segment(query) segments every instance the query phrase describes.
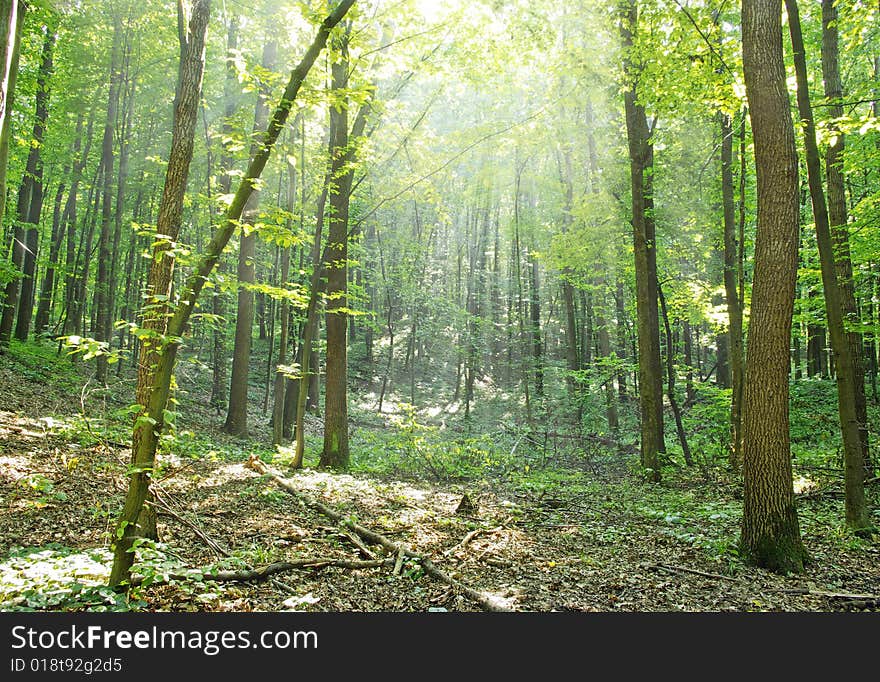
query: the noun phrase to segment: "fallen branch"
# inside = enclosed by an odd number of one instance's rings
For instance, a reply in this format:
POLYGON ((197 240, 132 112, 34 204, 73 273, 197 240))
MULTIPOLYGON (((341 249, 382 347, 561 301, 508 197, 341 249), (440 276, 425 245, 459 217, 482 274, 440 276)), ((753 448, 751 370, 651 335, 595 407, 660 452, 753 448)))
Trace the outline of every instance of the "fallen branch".
MULTIPOLYGON (((315 558, 295 561, 277 562, 258 569, 229 570, 200 574, 203 581, 230 582, 240 582, 263 581, 277 574, 299 569, 321 569, 329 567, 336 567, 354 570, 368 568, 373 568, 390 565, 391 560, 361 561, 315 558)), ((159 580, 152 581, 150 585, 164 584, 176 580, 186 580, 193 579, 199 572, 182 574, 172 573, 166 574, 159 580)), ((143 583, 143 576, 134 576, 131 581, 131 586, 137 586, 143 583)))
POLYGON ((806 588, 782 588, 771 590, 773 592, 793 595, 816 596, 834 599, 857 602, 858 601, 869 601, 880 602, 880 596, 869 594, 861 594, 839 593, 817 590, 813 590, 806 588))
POLYGON ((868 599, 866 600, 853 600, 844 602, 843 607, 848 610, 854 610, 874 608, 880 608, 880 599, 868 599))
POLYGON ((503 527, 498 527, 491 529, 478 528, 469 532, 462 540, 459 544, 449 549, 444 551, 444 556, 448 556, 456 552, 461 549, 463 549, 472 541, 481 534, 493 534, 501 531, 503 527))
POLYGON ((733 578, 719 574, 710 573, 685 567, 665 564, 654 564, 650 567, 672 573, 681 572, 693 574, 713 579, 734 582, 740 582, 733 578))
POLYGON ((346 536, 364 556, 371 560, 376 560, 376 555, 364 545, 354 533, 350 532, 346 532, 346 536))
POLYGON ((393 571, 393 575, 400 575, 402 568, 405 556, 405 551, 403 547, 401 547, 398 552, 393 571))
POLYGON ((391 540, 385 536, 353 522, 342 514, 305 494, 279 475, 273 472, 258 458, 252 455, 248 462, 248 467, 261 474, 270 476, 276 484, 295 498, 346 528, 352 531, 368 542, 382 547, 391 555, 397 555, 402 551, 404 555, 417 560, 426 574, 442 582, 455 588, 488 611, 499 612, 508 612, 514 610, 497 598, 478 591, 456 580, 441 570, 427 557, 391 540))
POLYGON ((189 528, 199 537, 204 541, 207 546, 219 556, 229 556, 230 552, 208 535, 194 523, 175 510, 170 505, 170 500, 165 498, 166 492, 159 493, 160 487, 154 482, 150 489, 153 493, 154 499, 144 503, 152 505, 176 519, 189 528))

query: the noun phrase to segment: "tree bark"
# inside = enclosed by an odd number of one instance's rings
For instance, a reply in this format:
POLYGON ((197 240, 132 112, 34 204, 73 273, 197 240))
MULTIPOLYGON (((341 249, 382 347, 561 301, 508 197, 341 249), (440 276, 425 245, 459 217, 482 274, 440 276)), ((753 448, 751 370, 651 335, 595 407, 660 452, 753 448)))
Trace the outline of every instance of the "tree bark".
MULTIPOLYGON (((232 118, 235 114, 238 104, 238 82, 233 53, 237 48, 238 18, 234 14, 230 20, 227 30, 226 54, 226 71, 224 85, 224 118, 221 126, 223 151, 220 160, 222 171, 219 181, 220 192, 226 197, 230 192, 232 179, 230 173, 232 162, 232 153, 230 149, 232 142, 233 123, 232 118)), ((226 334, 225 325, 219 323, 225 312, 225 301, 220 287, 215 287, 212 296, 212 313, 218 323, 213 333, 212 391, 210 400, 219 415, 226 402, 226 381, 227 371, 226 334)), ((222 262, 218 265, 218 271, 223 272, 224 266, 222 262)))
POLYGON ((10 114, 13 103, 19 60, 23 21, 27 5, 21 0, 10 0, 0 5, 0 57, 0 119, 0 226, 4 225, 7 167, 11 122, 10 114))
POLYGON ((807 555, 802 543, 793 493, 789 427, 789 348, 797 271, 799 206, 797 153, 789 105, 782 44, 781 5, 777 0, 742 0, 744 74, 754 137, 758 206, 751 316, 748 337, 748 351, 743 394, 743 458, 744 496, 740 551, 751 562, 778 572, 802 572, 807 555))
MULTIPOLYGON (((97 279, 95 285, 96 289, 97 325, 95 332, 96 340, 109 343, 110 338, 108 334, 111 324, 112 293, 110 289, 111 248, 112 188, 114 160, 114 135, 116 124, 121 78, 120 57, 122 46, 122 21, 117 11, 114 15, 114 26, 110 64, 110 78, 107 113, 103 136, 101 161, 103 177, 101 212, 101 226, 99 235, 97 279)), ((97 356, 96 380, 101 384, 106 384, 108 360, 104 353, 97 356)))
MULTIPOLYGON (((287 361, 288 340, 290 315, 289 301, 283 298, 280 303, 280 327, 279 350, 273 388, 272 437, 273 444, 278 445, 283 442, 284 422, 284 404, 286 375, 282 369, 287 361)), ((287 197, 288 227, 292 225, 292 216, 295 204, 297 172, 296 165, 289 160, 287 166, 288 180, 287 197)), ((291 247, 285 243, 282 247, 280 268, 281 272, 281 287, 286 287, 289 279, 291 247)), ((296 128, 299 118, 292 127, 296 128)))
POLYGON ((797 87, 797 101, 803 128, 808 178, 821 265, 827 319, 836 371, 838 394, 838 408, 845 463, 845 503, 847 524, 859 532, 871 527, 864 489, 865 471, 865 454, 862 448, 862 427, 859 422, 856 398, 855 366, 850 340, 845 329, 842 287, 838 279, 838 270, 835 263, 835 252, 821 176, 821 163, 809 95, 805 51, 796 0, 785 0, 793 49, 797 87))
MULTIPOLYGON (((143 313, 143 340, 138 368, 137 401, 143 410, 135 421, 133 432, 131 474, 124 508, 117 527, 113 549, 114 559, 109 582, 111 586, 117 586, 128 580, 134 559, 133 543, 146 529, 138 527, 142 514, 143 504, 148 495, 158 439, 164 425, 164 413, 170 391, 174 354, 175 342, 168 339, 180 335, 183 329, 168 324, 175 255, 170 245, 177 240, 181 224, 184 197, 193 153, 195 130, 204 72, 207 24, 210 16, 210 0, 194 0, 188 30, 185 36, 181 36, 181 52, 178 84, 175 101, 172 141, 157 221, 157 227, 143 313)), ((195 302, 193 298, 184 300, 192 306, 195 302)))
MULTIPOLYGON (((255 298, 253 288, 255 281, 255 266, 257 235, 254 229, 259 210, 260 191, 255 188, 244 211, 238 263, 238 295, 234 345, 228 409, 224 430, 231 435, 246 436, 248 431, 247 413, 250 357, 253 331, 255 298)), ((251 158, 258 152, 260 132, 265 128, 269 113, 267 99, 269 93, 263 88, 258 96, 255 108, 253 133, 254 141, 251 150, 251 158)), ((271 40, 264 47, 262 58, 262 68, 268 71, 275 67, 277 43, 271 40)))
POLYGON ((348 97, 343 94, 348 84, 348 34, 340 39, 340 58, 332 64, 332 88, 340 98, 330 110, 334 137, 331 147, 331 188, 329 199, 328 239, 326 265, 327 271, 327 306, 325 317, 327 347, 326 352, 325 406, 324 417, 324 444, 319 464, 321 468, 347 469, 349 462, 347 393, 347 278, 349 202, 354 171, 346 165, 349 160, 348 97))
POLYGON ((43 201, 43 168, 42 151, 48 115, 49 82, 53 69, 53 54, 55 39, 54 26, 47 26, 43 43, 40 66, 37 82, 36 109, 32 135, 24 176, 19 187, 17 220, 15 225, 13 253, 13 265, 21 270, 23 277, 14 279, 7 284, 3 312, 0 318, 0 346, 7 345, 13 333, 13 323, 17 310, 18 315, 14 330, 15 337, 22 341, 27 339, 33 311, 34 293, 34 282, 39 235, 38 227, 43 201))
POLYGON ((848 220, 843 165, 845 135, 834 122, 844 116, 842 103, 843 91, 840 72, 838 38, 838 10, 835 0, 822 0, 822 23, 823 27, 821 56, 825 96, 831 105, 828 110, 832 140, 829 144, 825 160, 829 222, 834 252, 834 264, 840 291, 845 324, 849 327, 846 332, 852 358, 856 413, 859 427, 861 445, 867 477, 873 476, 873 466, 870 455, 865 377, 864 349, 862 335, 858 330, 860 321, 856 299, 849 241, 848 220))
POLYGON ((624 95, 632 190, 632 217, 636 278, 639 384, 641 427, 641 463, 649 479, 658 483, 661 477, 658 453, 665 452, 663 421, 663 393, 660 357, 659 320, 657 282, 656 245, 653 193, 653 148, 644 105, 637 99, 637 87, 640 74, 635 70, 628 53, 632 51, 638 20, 637 0, 628 0, 623 5, 621 32, 625 52, 624 69, 628 83, 624 95))
POLYGON ((661 288, 659 281, 657 288, 662 318, 665 330, 666 343, 667 387, 667 393, 674 417, 678 439, 683 452, 683 456, 687 466, 693 466, 693 461, 683 425, 681 411, 675 393, 675 378, 676 372, 674 360, 674 346, 665 297, 661 288))
POLYGON ((741 413, 743 366, 743 311, 738 289, 738 271, 737 260, 739 249, 736 231, 736 218, 734 202, 733 171, 733 128, 730 116, 725 113, 720 113, 721 135, 721 173, 723 217, 724 269, 725 296, 728 314, 728 341, 730 374, 732 394, 731 401, 730 432, 730 451, 729 460, 731 467, 738 470, 741 465, 741 413))

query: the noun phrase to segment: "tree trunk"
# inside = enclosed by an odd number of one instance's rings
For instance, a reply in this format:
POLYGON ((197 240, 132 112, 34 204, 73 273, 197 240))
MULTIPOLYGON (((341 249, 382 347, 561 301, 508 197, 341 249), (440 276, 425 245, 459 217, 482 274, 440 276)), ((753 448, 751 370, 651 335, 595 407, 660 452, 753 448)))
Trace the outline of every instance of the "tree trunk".
MULTIPOLYGON (((347 274, 349 202, 354 170, 345 167, 350 158, 347 152, 349 142, 348 129, 348 103, 346 94, 330 110, 333 134, 331 175, 332 189, 329 197, 328 252, 326 260, 327 282, 326 337, 327 341, 326 360, 324 429, 324 444, 319 464, 321 468, 347 469, 349 462, 347 393, 347 274)), ((332 88, 339 96, 348 85, 348 39, 347 34, 341 38, 339 59, 332 64, 332 88)))
MULTIPOLYGON (((165 335, 179 335, 183 330, 168 323, 175 256, 170 244, 176 241, 180 230, 184 198, 193 152, 195 130, 205 64, 205 39, 210 11, 210 0, 194 0, 187 34, 181 34, 181 52, 177 91, 175 100, 172 141, 157 222, 157 232, 147 287, 142 326, 151 333, 143 338, 138 369, 137 400, 143 411, 134 422, 132 449, 132 469, 124 509, 118 523, 114 545, 114 559, 109 585, 116 586, 128 580, 134 559, 132 548, 134 540, 143 534, 144 528, 139 528, 144 502, 148 495, 158 439, 164 425, 164 414, 169 394, 176 346, 165 335)), ((193 297, 184 300, 183 306, 195 304, 193 297)), ((178 6, 179 17, 182 21, 183 9, 182 4, 178 6)), ((175 315, 182 309, 178 305, 175 315)))
POLYGON ((34 292, 34 281, 39 234, 38 227, 43 200, 43 161, 41 156, 48 113, 49 88, 48 81, 52 74, 55 37, 54 26, 47 26, 44 39, 37 83, 36 109, 25 172, 19 191, 17 220, 15 226, 13 252, 13 265, 20 269, 23 276, 7 283, 3 312, 0 318, 0 346, 7 345, 13 332, 13 323, 17 310, 18 316, 14 331, 15 338, 24 342, 27 338, 33 310, 34 292))
POLYGON ((843 92, 840 75, 838 37, 838 12, 835 0, 822 0, 822 70, 826 97, 831 104, 828 110, 830 121, 830 131, 833 136, 826 155, 825 164, 828 192, 827 197, 830 228, 834 251, 834 265, 839 286, 845 324, 849 327, 846 332, 852 358, 856 413, 859 427, 861 445, 867 476, 873 476, 873 467, 870 456, 865 378, 865 366, 862 334, 858 330, 860 323, 854 289, 854 283, 847 224, 847 210, 843 168, 845 137, 834 122, 844 116, 842 102, 843 92))
POLYGON ((743 459, 744 495, 740 550, 747 560, 777 572, 802 572, 807 556, 800 535, 792 482, 789 425, 789 348, 797 271, 799 206, 797 154, 787 89, 781 34, 781 6, 777 0, 742 0, 744 74, 754 137, 758 205, 753 287, 746 370, 743 392, 743 459))
POLYGON ((740 440, 743 367, 743 311, 738 289, 738 269, 737 262, 739 247, 736 231, 736 218, 734 202, 733 171, 733 128, 730 116, 720 112, 722 142, 721 149, 721 173, 723 217, 724 269, 725 296, 728 314, 728 342, 730 375, 732 392, 730 426, 730 451, 729 460, 731 467, 738 469, 741 465, 741 444, 740 440))
MULTIPOLYGON (((227 416, 224 429, 227 433, 240 436, 247 436, 248 428, 247 410, 248 398, 249 370, 253 329, 255 295, 252 287, 255 281, 255 266, 257 235, 254 229, 259 210, 260 192, 255 188, 244 211, 238 263, 238 298, 232 368, 227 416)), ((268 94, 264 89, 258 96, 255 108, 253 133, 254 141, 251 150, 251 157, 256 156, 259 144, 259 134, 265 128, 269 113, 267 101, 268 94)), ((276 62, 277 43, 270 41, 264 47, 262 58, 262 68, 270 72, 276 62)))
MULTIPOLYGON (((621 362, 625 362, 628 357, 627 342, 627 329, 623 278, 618 274, 616 278, 615 295, 617 344, 617 354, 618 358, 621 362)), ((626 401, 628 397, 627 390, 627 369, 621 368, 617 373, 618 394, 622 403, 626 401)))
POLYGON ((666 351, 667 379, 667 393, 675 422, 678 439, 683 452, 683 456, 687 466, 693 466, 693 461, 683 425, 681 412, 675 392, 675 380, 676 372, 674 358, 675 357, 671 326, 669 320, 665 297, 659 282, 657 288, 660 306, 665 332, 667 350, 666 351))
MULTIPOLYGON (((233 123, 232 119, 237 109, 239 90, 237 72, 234 61, 234 52, 237 48, 238 18, 233 13, 228 26, 226 48, 226 69, 224 85, 224 119, 221 127, 223 151, 220 158, 222 173, 218 183, 222 195, 229 195, 231 188, 232 143, 233 123)), ((212 360, 212 389, 210 402, 219 415, 226 402, 227 353, 226 348, 226 325, 219 322, 225 315, 225 304, 223 294, 219 287, 215 287, 212 296, 212 313, 218 322, 213 333, 212 360)), ((218 271, 223 273, 224 267, 222 261, 218 266, 218 271)))
MULTIPOLYGON (((596 294, 594 298, 599 299, 596 308, 596 322, 599 354, 602 359, 609 359, 611 355, 611 345, 605 306, 606 298, 604 278, 598 278, 595 284, 596 294)), ((609 430, 616 433, 619 426, 619 419, 614 384, 614 371, 607 368, 603 370, 606 408, 606 414, 609 430)))
MULTIPOLYGON (((274 379, 272 424, 273 428, 272 441, 275 446, 283 442, 284 422, 284 404, 286 375, 283 369, 287 360, 289 325, 289 302, 286 298, 280 301, 280 327, 279 350, 276 372, 274 379)), ((297 171, 295 164, 289 158, 287 167, 288 177, 287 212, 292 215, 295 203, 297 171)), ((286 288, 289 280, 290 260, 291 247, 285 244, 282 248, 280 268, 281 272, 281 287, 286 288)), ((291 227, 291 218, 288 218, 288 227, 291 227)))
POLYGON ((797 86, 797 101, 803 128, 808 178, 821 265, 827 319, 833 353, 838 392, 838 407, 845 462, 845 503, 847 524, 857 531, 864 531, 871 526, 864 490, 865 470, 865 454, 862 448, 861 426, 856 405, 855 365, 850 340, 845 329, 843 295, 835 262, 835 246, 832 236, 822 183, 821 164, 809 94, 805 53, 796 0, 785 0, 793 49, 797 86))
POLYGON ((23 21, 27 5, 21 0, 13 0, 0 3, 0 43, 2 47, 0 67, 0 226, 4 225, 7 167, 11 122, 10 112, 12 108, 18 68, 23 21))
MULTIPOLYGON (((632 185, 632 217, 636 278, 639 385, 641 428, 641 463, 649 479, 658 483, 661 477, 658 454, 665 451, 663 427, 663 394, 660 364, 659 318, 657 288, 656 243, 653 194, 653 149, 644 106, 638 102, 636 89, 640 73, 635 71, 628 54, 625 54, 624 69, 628 83, 624 96, 632 185)), ((621 32, 625 53, 632 50, 638 19, 637 0, 628 0, 623 6, 621 32)))
MULTIPOLYGON (((110 66, 110 80, 107 113, 103 137, 101 161, 103 177, 101 212, 101 226, 99 234, 97 278, 95 283, 96 291, 97 327, 94 331, 97 341, 109 342, 106 332, 110 326, 112 292, 110 290, 112 194, 114 155, 113 148, 121 79, 120 56, 122 41, 122 25, 121 18, 117 12, 114 17, 114 27, 110 66)), ((102 354, 97 357, 96 381, 105 385, 107 377, 107 356, 102 354)))

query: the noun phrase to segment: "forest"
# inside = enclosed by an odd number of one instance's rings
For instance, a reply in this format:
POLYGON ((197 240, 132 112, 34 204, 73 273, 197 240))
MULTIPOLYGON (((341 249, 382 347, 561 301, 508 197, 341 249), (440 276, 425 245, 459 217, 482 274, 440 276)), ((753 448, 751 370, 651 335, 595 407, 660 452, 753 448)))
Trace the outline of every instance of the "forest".
POLYGON ((0 0, 0 612, 421 612, 880 611, 880 346, 880 5, 858 0, 188 0, 0 0))

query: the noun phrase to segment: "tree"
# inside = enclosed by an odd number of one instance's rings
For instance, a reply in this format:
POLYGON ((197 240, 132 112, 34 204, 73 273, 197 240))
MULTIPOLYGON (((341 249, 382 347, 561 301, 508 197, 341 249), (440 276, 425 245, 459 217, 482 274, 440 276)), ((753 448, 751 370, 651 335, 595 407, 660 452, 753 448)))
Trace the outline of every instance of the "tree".
POLYGON ((22 0, 11 0, 0 5, 0 46, 2 46, 0 69, 0 229, 4 222, 6 198, 6 182, 11 118, 10 113, 13 103, 18 67, 23 22, 26 5, 22 0))
POLYGON ((21 270, 22 278, 14 277, 6 286, 4 305, 0 322, 0 347, 8 344, 13 332, 13 322, 18 314, 14 332, 17 339, 26 340, 33 311, 37 251, 39 242, 38 226, 43 204, 43 165, 42 152, 49 110, 49 82, 53 69, 53 53, 55 42, 54 27, 46 25, 37 84, 36 108, 32 135, 25 173, 19 188, 13 250, 13 265, 21 270))
POLYGON ((639 100, 638 90, 639 78, 638 68, 633 60, 634 40, 638 25, 638 8, 636 0, 629 0, 621 6, 621 34, 625 53, 624 66, 627 82, 624 98, 627 135, 630 161, 633 240, 635 257, 641 438, 641 462, 649 478, 657 483, 661 479, 659 453, 665 452, 663 411, 663 392, 660 356, 659 315, 657 284, 657 249, 653 191, 653 146, 651 142, 652 129, 648 124, 644 103, 639 100))
POLYGON ((838 410, 844 450, 845 472, 846 514, 847 523, 859 532, 871 527, 864 493, 865 455, 862 445, 863 427, 858 415, 856 373, 862 371, 853 354, 853 348, 844 325, 844 294, 842 284, 852 278, 839 280, 835 260, 834 244, 829 221, 829 214, 822 185, 821 164, 809 93, 804 45, 796 0, 785 0, 793 49, 797 86, 797 101, 803 128, 806 161, 821 267, 827 320, 835 363, 838 393, 838 410))
MULTIPOLYGON (((256 155, 252 158, 223 219, 183 286, 181 295, 168 321, 165 334, 155 334, 155 363, 149 366, 151 371, 139 383, 147 399, 141 403, 147 407, 133 425, 132 468, 124 509, 117 523, 114 546, 114 562, 110 578, 110 585, 123 586, 128 581, 133 560, 131 552, 136 536, 133 532, 148 492, 159 437, 163 429, 175 362, 185 329, 208 277, 216 266, 225 247, 238 226, 243 211, 265 167, 278 136, 285 125, 302 84, 325 45, 331 32, 354 4, 355 0, 342 0, 321 24, 314 40, 301 61, 293 70, 280 101, 273 114, 256 155)), ((182 92, 184 82, 188 83, 187 92, 193 91, 197 102, 201 79, 191 50, 186 50, 189 61, 196 69, 181 69, 181 73, 198 78, 198 88, 190 77, 180 79, 182 92)), ((186 139, 192 140, 181 131, 181 142, 176 146, 172 140, 172 151, 176 150, 182 161, 186 159, 186 150, 181 148, 186 139)), ((194 17, 207 13, 210 0, 198 0, 195 6, 204 10, 194 17)), ((182 186, 174 181, 173 187, 180 200, 175 206, 182 204, 182 186)), ((201 27, 202 18, 197 25, 190 24, 193 36, 201 27)))
POLYGON ((830 130, 832 137, 829 143, 825 160, 829 225, 834 248, 834 265, 839 286, 847 335, 853 367, 852 376, 855 392, 855 404, 862 451, 868 475, 873 471, 869 447, 867 405, 865 387, 865 367, 862 335, 858 328, 860 321, 856 302, 849 234, 847 202, 843 165, 846 135, 834 121, 844 117, 842 101, 843 89, 840 72, 839 51, 838 8, 835 0, 822 0, 822 31, 821 54, 824 93, 829 102, 830 130))
POLYGON ((755 266, 743 402, 743 457, 744 495, 740 550, 749 561, 778 572, 802 572, 807 555, 801 540, 793 493, 790 454, 789 415, 789 347, 797 273, 798 229, 798 170, 796 146, 786 87, 781 31, 781 3, 777 0, 744 0, 742 5, 743 67, 754 138, 758 204, 754 262, 755 266))
MULTIPOLYGON (((171 290, 175 259, 173 248, 181 227, 184 197, 193 153, 195 131, 204 70, 207 27, 210 15, 210 0, 193 0, 187 32, 180 31, 180 63, 175 101, 172 143, 158 215, 152 261, 147 283, 147 298, 144 306, 141 336, 143 340, 138 368, 137 400, 143 411, 136 419, 133 433, 131 479, 124 509, 119 521, 114 547, 114 560, 110 578, 110 585, 118 585, 128 580, 130 569, 134 561, 133 540, 146 530, 138 527, 144 501, 149 492, 149 479, 155 459, 155 440, 162 427, 164 413, 157 419, 150 414, 155 396, 154 384, 159 380, 167 334, 176 332, 168 326, 171 290), (151 456, 145 458, 144 451, 152 446, 151 456)), ((179 22, 184 21, 182 1, 178 6, 179 22)))
MULTIPOLYGON (((260 192, 255 188, 245 208, 238 262, 238 300, 231 380, 227 417, 224 430, 231 434, 242 436, 247 434, 247 418, 249 371, 254 315, 254 302, 255 264, 257 235, 254 227, 258 216, 260 192)), ((267 93, 265 85, 257 99, 254 118, 254 141, 251 150, 251 157, 256 155, 260 143, 259 136, 265 127, 268 114, 267 93)), ((268 41, 264 47, 261 67, 269 72, 274 66, 278 44, 274 41, 268 41)))
MULTIPOLYGON (((112 190, 114 159, 114 140, 117 121, 122 76, 121 69, 123 30, 121 17, 118 10, 114 10, 113 21, 114 26, 111 53, 107 112, 101 150, 101 170, 103 181, 101 192, 101 222, 99 238, 95 304, 97 308, 97 340, 109 343, 112 333, 112 308, 113 292, 111 288, 111 223, 113 194, 112 190)), ((103 353, 98 355, 97 362, 96 380, 101 384, 105 384, 107 379, 108 355, 103 353)), ((175 228, 179 230, 179 225, 168 225, 173 234, 175 228)), ((120 211, 120 205, 115 208, 120 211)))
POLYGON ((326 322, 327 336, 324 429, 324 444, 320 460, 320 467, 346 469, 349 463, 347 389, 347 338, 348 316, 347 305, 349 204, 354 170, 349 164, 348 100, 344 92, 348 85, 349 62, 348 57, 348 33, 340 39, 339 56, 332 64, 332 89, 338 94, 331 107, 331 128, 333 135, 331 146, 331 180, 329 201, 330 207, 326 263, 327 275, 327 297, 326 322))

